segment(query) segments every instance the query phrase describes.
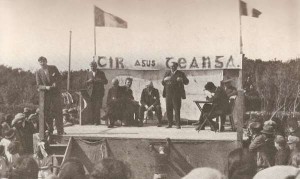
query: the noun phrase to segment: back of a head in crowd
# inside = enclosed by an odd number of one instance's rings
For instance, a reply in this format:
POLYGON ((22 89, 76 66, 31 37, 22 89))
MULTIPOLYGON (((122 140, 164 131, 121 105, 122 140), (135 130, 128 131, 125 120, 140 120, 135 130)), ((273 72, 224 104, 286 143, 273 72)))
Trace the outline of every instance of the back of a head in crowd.
POLYGON ((181 179, 201 179, 199 178, 204 179, 224 179, 226 178, 222 173, 217 170, 212 168, 205 167, 203 168, 198 168, 194 169, 181 179))
POLYGON ((21 146, 20 142, 16 141, 12 141, 8 146, 8 149, 7 149, 10 154, 14 155, 20 152, 20 148, 21 146))
POLYGON ((32 157, 28 156, 22 156, 18 158, 14 164, 12 171, 9 174, 9 179, 37 179, 38 177, 38 173, 39 169, 37 164, 35 160, 32 157))
POLYGON ((103 159, 97 164, 95 166, 92 173, 90 175, 90 179, 129 179, 131 175, 131 172, 123 162, 118 160, 108 158, 104 158, 106 159, 103 159))
POLYGON ((63 163, 63 164, 60 171, 59 175, 59 179, 85 179, 85 172, 84 167, 80 160, 77 158, 71 158, 67 160, 63 163))
POLYGON ((278 165, 280 166, 275 166, 267 168, 263 170, 262 170, 255 175, 253 179, 293 179, 291 178, 295 179, 299 172, 299 169, 292 166, 288 166, 278 165))
POLYGON ((298 121, 297 123, 298 119, 299 118, 293 117, 289 118, 288 117, 287 123, 288 127, 290 131, 290 132, 294 132, 298 127, 298 121))
POLYGON ((249 152, 248 148, 239 148, 230 152, 228 156, 228 178, 233 179, 252 179, 256 172, 257 165, 256 164, 253 153, 249 152))

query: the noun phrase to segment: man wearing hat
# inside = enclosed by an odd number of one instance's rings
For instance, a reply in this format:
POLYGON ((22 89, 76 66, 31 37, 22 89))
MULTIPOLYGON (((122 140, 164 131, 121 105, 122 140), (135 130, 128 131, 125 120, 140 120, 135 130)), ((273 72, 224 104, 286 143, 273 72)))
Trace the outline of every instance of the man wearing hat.
POLYGON ((168 121, 168 125, 167 128, 172 128, 173 122, 173 109, 175 112, 175 117, 177 129, 181 129, 180 122, 180 117, 181 101, 182 99, 186 99, 186 95, 184 87, 184 85, 188 85, 189 81, 184 72, 177 70, 178 66, 178 63, 174 62, 170 65, 170 70, 166 72, 164 76, 162 82, 163 87, 164 85, 163 93, 163 97, 166 98, 166 109, 168 121))
POLYGON ((112 85, 113 85, 108 91, 107 99, 106 104, 107 107, 106 114, 103 118, 105 120, 109 119, 108 120, 108 124, 109 122, 108 128, 110 128, 114 127, 114 124, 116 120, 122 120, 123 110, 123 104, 121 100, 122 100, 122 89, 119 85, 119 80, 116 78, 115 77, 112 81, 112 85))
MULTIPOLYGON (((215 95, 210 98, 207 98, 208 101, 211 102, 211 105, 206 105, 206 106, 202 111, 198 124, 200 126, 196 127, 196 130, 201 130, 201 126, 203 130, 203 128, 205 119, 206 117, 208 121, 211 125, 211 130, 215 130, 215 132, 218 128, 218 124, 216 122, 212 121, 212 119, 223 115, 228 113, 229 109, 229 101, 226 93, 224 89, 220 87, 216 87, 214 83, 212 82, 207 82, 204 89, 215 95)), ((221 118, 221 131, 224 131, 224 126, 225 120, 221 118)))
POLYGON ((26 119, 28 119, 29 115, 31 114, 31 110, 29 108, 25 107, 23 111, 23 115, 24 114, 26 119))
POLYGON ((139 110, 141 122, 142 121, 144 120, 144 112, 147 111, 147 114, 148 116, 152 114, 152 111, 154 111, 158 119, 158 127, 161 127, 162 114, 160 102, 160 98, 158 89, 154 88, 152 81, 149 81, 146 86, 146 88, 144 88, 142 92, 140 101, 141 105, 139 110))
POLYGON ((275 132, 273 127, 268 125, 266 126, 264 126, 262 132, 261 130, 261 135, 257 136, 251 143, 249 147, 249 151, 257 154, 257 165, 258 171, 269 167, 274 165, 275 163, 275 159, 276 149, 274 143, 274 134, 275 132))
POLYGON ((288 136, 288 140, 287 143, 290 150, 290 154, 288 164, 290 165, 292 164, 292 160, 293 156, 294 156, 300 153, 300 139, 296 136, 290 136, 292 135, 288 136))
POLYGON ((227 95, 229 99, 233 97, 234 98, 235 98, 237 94, 237 90, 232 84, 233 79, 232 81, 232 79, 228 79, 226 80, 222 80, 221 82, 227 95))
POLYGON ((62 117, 62 109, 61 105, 62 101, 60 90, 61 75, 56 66, 47 64, 47 59, 43 56, 38 59, 38 61, 41 67, 36 73, 36 82, 38 87, 46 90, 45 93, 45 108, 44 112, 45 116, 45 122, 48 129, 51 135, 53 132, 53 119, 55 119, 55 122, 57 130, 57 134, 61 135, 64 133, 62 117))
POLYGON ((104 87, 108 82, 108 81, 103 71, 99 69, 97 69, 97 63, 93 60, 90 64, 91 71, 88 72, 87 77, 86 83, 87 87, 87 91, 90 99, 91 108, 90 123, 94 124, 95 125, 99 125, 100 123, 100 116, 101 118, 100 110, 102 107, 102 103, 105 90, 104 87))
POLYGON ((23 150, 20 154, 33 154, 33 135, 35 132, 33 124, 30 122, 25 120, 25 116, 23 113, 20 113, 16 114, 12 122, 12 128, 13 126, 16 130, 17 135, 20 137, 20 142, 22 146, 23 150))

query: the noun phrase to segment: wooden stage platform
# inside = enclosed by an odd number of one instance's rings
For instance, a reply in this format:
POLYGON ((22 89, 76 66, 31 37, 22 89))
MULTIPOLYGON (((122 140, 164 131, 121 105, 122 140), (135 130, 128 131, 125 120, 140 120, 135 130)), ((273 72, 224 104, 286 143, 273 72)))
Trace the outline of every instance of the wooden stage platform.
POLYGON ((206 130, 202 130, 198 133, 192 125, 183 125, 181 129, 176 129, 176 125, 168 129, 163 126, 161 127, 153 126, 133 127, 117 126, 113 128, 109 128, 105 125, 97 125, 99 126, 91 125, 76 125, 72 126, 65 127, 65 132, 68 133, 63 136, 66 137, 79 137, 88 138, 92 137, 99 138, 122 138, 145 139, 164 139, 168 138, 176 140, 204 140, 237 141, 237 133, 230 130, 230 128, 226 128, 224 132, 214 132, 209 129, 209 127, 206 127, 206 130))

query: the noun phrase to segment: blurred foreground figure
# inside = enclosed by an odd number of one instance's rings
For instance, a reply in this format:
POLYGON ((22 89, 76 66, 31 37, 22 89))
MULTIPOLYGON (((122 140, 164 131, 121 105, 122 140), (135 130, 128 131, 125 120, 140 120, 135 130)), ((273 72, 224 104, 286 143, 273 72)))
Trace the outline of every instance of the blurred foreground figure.
MULTIPOLYGON (((295 179, 296 177, 299 173, 299 169, 296 168, 291 166, 274 166, 269 168, 268 168, 261 171, 256 174, 253 179, 295 179)), ((298 179, 298 177, 296 178, 298 179)))
POLYGON ((17 159, 16 163, 15 163, 11 172, 10 173, 8 178, 11 179, 37 179, 38 177, 38 170, 39 172, 38 166, 36 162, 32 157, 28 156, 21 156, 21 157, 17 159))
POLYGON ((90 179, 129 179, 131 175, 131 173, 130 171, 125 164, 121 161, 109 158, 104 158, 97 164, 95 166, 91 174, 90 175, 90 179))
POLYGON ((59 179, 84 179, 86 178, 85 173, 84 167, 80 160, 76 158, 71 158, 64 162, 64 163, 61 168, 59 175, 59 179))
POLYGON ((45 93, 45 111, 44 109, 45 115, 45 122, 48 130, 50 134, 53 134, 53 119, 55 119, 55 122, 57 130, 57 134, 60 135, 64 134, 63 124, 62 113, 62 106, 61 108, 62 99, 61 95, 60 88, 61 75, 56 66, 51 65, 47 65, 47 59, 44 57, 39 57, 38 61, 41 67, 40 69, 36 71, 36 82, 38 87, 42 87, 46 90, 45 93))
POLYGON ((181 179, 201 179, 199 178, 204 179, 226 179, 226 177, 217 170, 212 168, 205 167, 203 168, 198 168, 194 169, 184 177, 181 179))

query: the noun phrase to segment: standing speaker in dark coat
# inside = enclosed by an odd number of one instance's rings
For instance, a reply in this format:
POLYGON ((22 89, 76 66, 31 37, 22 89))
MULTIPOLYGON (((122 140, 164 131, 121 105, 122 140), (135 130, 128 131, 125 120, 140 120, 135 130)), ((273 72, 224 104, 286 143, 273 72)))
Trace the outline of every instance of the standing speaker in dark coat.
POLYGON ((178 63, 173 62, 171 66, 171 70, 166 72, 163 79, 162 83, 164 87, 163 93, 163 97, 166 98, 166 108, 167 112, 168 124, 167 128, 171 128, 173 124, 173 109, 175 112, 175 117, 177 128, 179 129, 181 128, 180 123, 180 115, 181 103, 181 99, 185 99, 186 97, 184 86, 184 85, 188 85, 189 81, 184 72, 177 70, 178 66, 178 63))

